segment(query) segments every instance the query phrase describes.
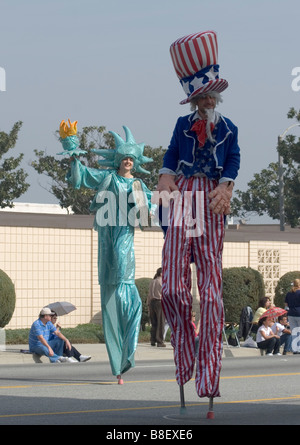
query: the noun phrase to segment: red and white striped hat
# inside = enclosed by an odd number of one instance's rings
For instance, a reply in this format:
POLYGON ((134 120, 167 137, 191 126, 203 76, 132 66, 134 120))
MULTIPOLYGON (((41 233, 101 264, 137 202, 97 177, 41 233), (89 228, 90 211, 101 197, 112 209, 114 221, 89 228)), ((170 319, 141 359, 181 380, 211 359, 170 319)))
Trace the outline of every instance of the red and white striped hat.
POLYGON ((184 100, 179 104, 186 104, 195 96, 211 91, 223 92, 228 86, 228 81, 219 78, 218 51, 217 37, 215 31, 207 31, 193 34, 178 39, 171 45, 170 50, 172 61, 177 75, 184 90, 188 97, 184 100))

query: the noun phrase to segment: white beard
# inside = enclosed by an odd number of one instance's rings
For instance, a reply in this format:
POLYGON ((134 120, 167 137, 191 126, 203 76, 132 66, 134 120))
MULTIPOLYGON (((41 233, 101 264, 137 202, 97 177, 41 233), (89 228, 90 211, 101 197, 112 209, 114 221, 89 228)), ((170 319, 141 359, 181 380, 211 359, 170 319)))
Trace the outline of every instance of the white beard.
POLYGON ((208 138, 210 142, 214 143, 217 141, 213 138, 212 134, 211 129, 211 122, 214 126, 216 122, 216 114, 214 110, 215 109, 205 109, 205 112, 207 117, 206 130, 207 138, 208 138))

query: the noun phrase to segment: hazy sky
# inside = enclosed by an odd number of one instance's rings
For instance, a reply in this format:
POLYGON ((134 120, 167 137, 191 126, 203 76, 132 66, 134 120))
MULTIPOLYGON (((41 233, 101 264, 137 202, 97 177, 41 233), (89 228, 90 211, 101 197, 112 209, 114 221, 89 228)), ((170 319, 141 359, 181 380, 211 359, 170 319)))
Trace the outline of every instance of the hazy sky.
MULTIPOLYGON (((189 114, 189 105, 178 105, 185 95, 174 71, 169 52, 170 44, 178 38, 190 33, 214 29, 218 34, 220 76, 229 81, 229 87, 223 94, 224 101, 218 109, 239 127, 239 142, 241 149, 241 167, 235 187, 246 191, 248 181, 252 179, 253 174, 277 160, 276 139, 292 122, 285 117, 290 107, 300 108, 300 91, 292 90, 292 70, 300 65, 300 50, 299 27, 300 7, 299 0, 208 0, 150 0, 59 0, 0 0, 0 66, 6 75, 6 91, 0 91, 0 130, 9 132, 16 121, 23 120, 23 125, 16 147, 10 154, 24 152, 23 166, 29 174, 30 188, 19 200, 23 202, 56 203, 56 199, 39 184, 47 187, 47 179, 43 179, 28 165, 34 158, 33 149, 46 150, 53 155, 62 150, 54 135, 62 119, 78 120, 78 126, 101 125, 123 135, 122 125, 129 126, 137 142, 144 142, 152 147, 161 146, 167 148, 178 116, 189 114)), ((300 137, 300 128, 296 128, 292 133, 300 137)))

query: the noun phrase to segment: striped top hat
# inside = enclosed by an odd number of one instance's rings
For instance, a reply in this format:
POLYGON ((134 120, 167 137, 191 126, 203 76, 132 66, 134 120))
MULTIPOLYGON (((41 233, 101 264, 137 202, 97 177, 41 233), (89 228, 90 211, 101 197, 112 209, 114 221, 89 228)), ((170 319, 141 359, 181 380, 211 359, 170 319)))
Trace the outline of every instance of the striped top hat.
POLYGON ((188 97, 179 104, 185 104, 191 101, 197 95, 206 93, 210 91, 222 92, 229 86, 227 81, 219 78, 218 51, 217 37, 215 31, 206 31, 185 36, 177 40, 171 45, 170 50, 172 61, 177 75, 184 90, 188 97))

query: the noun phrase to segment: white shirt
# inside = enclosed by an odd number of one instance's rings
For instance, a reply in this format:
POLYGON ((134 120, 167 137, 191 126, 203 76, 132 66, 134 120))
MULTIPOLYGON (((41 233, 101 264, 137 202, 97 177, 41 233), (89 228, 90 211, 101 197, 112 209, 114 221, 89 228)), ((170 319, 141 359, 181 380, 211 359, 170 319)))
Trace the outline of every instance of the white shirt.
POLYGON ((261 326, 260 326, 257 332, 256 338, 256 342, 258 343, 267 340, 262 336, 261 332, 263 331, 266 336, 269 336, 271 334, 272 330, 270 327, 267 327, 263 325, 261 326))
POLYGON ((285 326, 280 323, 277 322, 272 325, 271 329, 273 332, 273 333, 278 335, 279 336, 283 335, 282 334, 282 332, 285 328, 285 326))

